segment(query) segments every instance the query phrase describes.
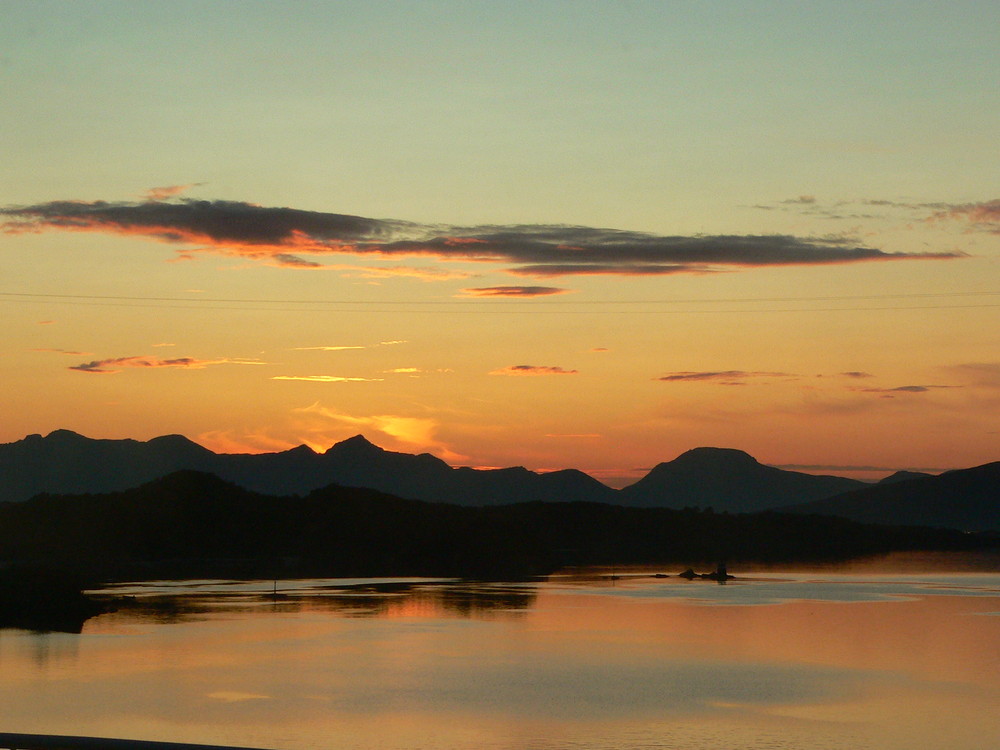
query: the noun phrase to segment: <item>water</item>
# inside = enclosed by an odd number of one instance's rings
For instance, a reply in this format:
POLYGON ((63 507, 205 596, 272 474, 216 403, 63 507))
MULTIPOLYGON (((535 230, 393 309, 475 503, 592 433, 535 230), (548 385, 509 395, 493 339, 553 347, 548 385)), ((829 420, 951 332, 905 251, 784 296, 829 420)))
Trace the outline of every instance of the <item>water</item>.
POLYGON ((268 582, 150 582, 117 588, 136 597, 137 606, 89 620, 81 635, 0 630, 0 731, 90 735, 257 746, 282 750, 469 750, 726 749, 983 750, 1000 741, 1000 573, 748 572, 724 585, 619 571, 617 578, 591 572, 553 577, 544 583, 479 585, 430 579, 281 581, 276 599, 268 582))

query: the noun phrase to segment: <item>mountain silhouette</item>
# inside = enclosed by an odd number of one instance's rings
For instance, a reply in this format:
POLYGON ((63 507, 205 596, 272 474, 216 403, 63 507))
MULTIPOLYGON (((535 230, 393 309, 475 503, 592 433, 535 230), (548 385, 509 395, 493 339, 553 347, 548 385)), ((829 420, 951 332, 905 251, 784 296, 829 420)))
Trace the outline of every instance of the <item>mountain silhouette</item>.
POLYGON ((937 476, 924 476, 895 482, 883 483, 814 502, 782 508, 783 511, 837 516, 865 523, 902 524, 952 528, 967 531, 1000 531, 1000 461, 972 468, 950 471, 937 476))
MULTIPOLYGON (((14 443, 0 444, 0 501, 23 501, 39 493, 76 494, 124 491, 184 469, 205 472, 250 491, 275 496, 304 495, 332 484, 374 490, 402 498, 469 506, 487 506, 536 501, 562 502, 579 501, 641 507, 706 508, 733 513, 747 513, 793 506, 796 512, 834 513, 861 520, 901 524, 932 524, 964 529, 997 529, 995 498, 1000 479, 961 489, 961 471, 937 476, 900 472, 874 485, 843 477, 810 475, 763 465, 742 450, 704 447, 687 451, 673 460, 659 464, 638 482, 618 491, 575 469, 539 473, 520 467, 493 469, 455 468, 427 452, 417 455, 386 450, 358 435, 337 443, 321 454, 304 445, 282 452, 259 454, 217 454, 179 435, 165 435, 148 441, 91 439, 67 430, 56 430, 47 436, 31 435, 14 443), (903 496, 920 500, 904 502, 903 496)), ((992 470, 990 464, 978 468, 989 477, 992 470)))
POLYGON ((179 435, 162 436, 148 441, 90 439, 67 430, 57 430, 45 437, 34 434, 14 443, 0 445, 0 500, 21 501, 43 492, 55 494, 96 493, 126 490, 175 471, 188 469, 207 472, 252 491, 279 495, 304 494, 333 483, 344 486, 369 488, 406 498, 469 505, 503 504, 533 500, 615 502, 616 491, 580 471, 568 470, 542 474, 519 467, 490 470, 455 468, 427 453, 416 455, 385 450, 359 435, 337 443, 320 455, 304 445, 278 453, 252 454, 217 454, 179 435))
POLYGON ((763 465, 742 450, 702 447, 685 452, 673 461, 658 464, 643 479, 621 490, 620 503, 645 507, 694 508, 712 507, 715 511, 755 512, 799 502, 824 498, 868 485, 857 480, 832 476, 819 476, 784 470, 763 465))

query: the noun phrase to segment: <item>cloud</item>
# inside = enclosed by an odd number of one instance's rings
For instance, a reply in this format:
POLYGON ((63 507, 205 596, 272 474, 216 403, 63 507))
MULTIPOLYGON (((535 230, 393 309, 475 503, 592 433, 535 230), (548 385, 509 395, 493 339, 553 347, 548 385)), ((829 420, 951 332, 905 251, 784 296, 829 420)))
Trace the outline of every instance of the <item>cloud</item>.
POLYGON ((935 389, 943 389, 960 388, 964 386, 946 385, 908 385, 899 387, 885 388, 870 388, 858 389, 860 392, 869 393, 890 394, 899 393, 925 393, 935 389))
POLYGON ((299 381, 333 383, 334 382, 379 382, 385 380, 381 378, 349 377, 343 376, 323 375, 289 376, 283 375, 278 376, 273 376, 271 380, 299 381))
POLYGON ((514 365, 492 371, 488 374, 493 375, 522 376, 570 375, 578 374, 578 370, 568 370, 561 367, 555 366, 514 365))
POLYGON ((269 700, 271 696, 260 694, 238 691, 216 691, 205 695, 209 698, 227 703, 232 703, 259 700, 269 700))
POLYGON ((670 373, 655 379, 666 382, 702 382, 706 381, 715 382, 724 385, 743 385, 744 380, 754 378, 788 378, 797 376, 790 373, 776 372, 732 370, 728 371, 686 371, 670 373))
POLYGON ((840 373, 841 376, 856 379, 875 377, 871 374, 866 372, 860 371, 849 371, 840 373))
MULTIPOLYGON (((333 351, 356 350, 366 349, 371 347, 364 345, 320 345, 316 346, 294 347, 291 351, 333 351)), ((393 346, 408 343, 404 340, 388 340, 379 342, 374 346, 393 346)))
POLYGON ((1000 363, 990 363, 983 362, 979 363, 969 363, 957 365, 946 369, 965 377, 970 378, 973 385, 988 388, 1000 388, 1000 363))
POLYGON ((767 266, 832 264, 912 259, 938 259, 963 257, 961 253, 890 253, 837 238, 803 238, 785 235, 658 235, 645 232, 566 225, 494 225, 472 226, 424 225, 404 221, 258 205, 243 202, 181 199, 169 201, 119 202, 69 200, 0 209, 5 232, 77 231, 141 237, 201 250, 222 253, 285 266, 314 267, 314 261, 301 259, 301 255, 348 255, 381 257, 429 257, 437 260, 511 264, 507 271, 514 274, 540 277, 598 274, 641 276, 742 269, 767 266))
POLYGON ((396 265, 390 266, 323 265, 322 268, 334 269, 349 272, 342 275, 348 278, 355 277, 359 278, 374 279, 402 277, 414 278, 430 282, 467 279, 474 275, 469 272, 428 267, 396 265))
POLYGON ((439 426, 438 422, 431 418, 390 415, 355 416, 342 413, 323 406, 318 402, 306 407, 297 408, 293 411, 309 422, 304 427, 312 437, 305 442, 318 450, 324 450, 334 442, 344 439, 343 430, 355 431, 359 429, 376 431, 411 450, 415 447, 421 450, 431 451, 444 460, 454 462, 468 458, 455 452, 436 437, 439 426), (336 433, 340 433, 340 437, 330 437, 336 433))
POLYGON ((950 205, 930 216, 929 221, 946 220, 964 220, 972 224, 974 228, 996 234, 1000 234, 1000 198, 985 202, 950 205))
POLYGON ((170 186, 156 187, 149 189, 145 194, 146 200, 154 202, 161 201, 177 196, 193 187, 202 185, 205 183, 190 183, 190 184, 170 186))
POLYGON ((69 367, 68 369, 82 372, 98 374, 115 374, 126 368, 138 368, 143 369, 158 368, 203 369, 208 366, 222 364, 247 364, 260 365, 265 363, 258 360, 240 359, 225 359, 206 360, 187 357, 168 359, 140 356, 125 357, 97 360, 69 367))
POLYGON ((296 347, 291 350, 295 351, 332 351, 355 350, 365 349, 365 346, 355 345, 333 345, 331 346, 320 346, 300 347, 296 347))
POLYGON ((865 465, 805 464, 771 464, 773 467, 786 470, 796 471, 873 472, 894 472, 901 471, 931 473, 938 473, 948 471, 953 467, 944 468, 940 467, 896 467, 865 465))
POLYGON ((791 204, 810 205, 814 204, 818 201, 814 195, 801 195, 796 198, 783 200, 782 204, 791 204))
POLYGON ((91 356, 92 352, 68 350, 56 348, 35 348, 30 351, 40 352, 59 353, 74 356, 91 356))
POLYGON ((573 291, 565 288, 542 286, 492 286, 494 287, 471 288, 462 289, 459 296, 470 297, 505 297, 518 298, 548 296, 566 293, 573 291))

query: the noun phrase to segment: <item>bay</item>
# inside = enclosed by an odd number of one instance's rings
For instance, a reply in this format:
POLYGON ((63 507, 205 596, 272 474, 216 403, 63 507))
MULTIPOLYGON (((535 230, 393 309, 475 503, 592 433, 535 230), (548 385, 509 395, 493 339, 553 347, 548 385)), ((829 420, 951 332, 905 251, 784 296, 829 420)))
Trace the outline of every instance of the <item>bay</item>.
POLYGON ((994 572, 843 569, 832 570, 742 570, 728 583, 657 576, 649 570, 571 571, 539 582, 486 584, 436 579, 146 582, 118 585, 104 592, 135 598, 117 611, 88 620, 81 635, 0 630, 0 725, 3 731, 101 736, 241 745, 283 750, 418 749, 469 750, 641 748, 762 750, 766 748, 979 750, 996 745, 1000 731, 1000 574, 994 572))

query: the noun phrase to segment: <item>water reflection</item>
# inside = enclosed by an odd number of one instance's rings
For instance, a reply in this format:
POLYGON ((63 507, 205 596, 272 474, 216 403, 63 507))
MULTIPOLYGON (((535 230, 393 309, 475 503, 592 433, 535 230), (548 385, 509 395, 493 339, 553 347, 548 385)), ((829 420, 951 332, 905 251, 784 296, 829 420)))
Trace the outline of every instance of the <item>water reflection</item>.
POLYGON ((20 731, 57 732, 272 747, 278 750, 438 749, 451 750, 581 750, 669 748, 673 750, 795 748, 838 750, 909 750, 916 749, 983 750, 1000 734, 1000 617, 979 616, 1000 611, 1000 575, 745 573, 725 586, 619 569, 613 577, 570 575, 535 584, 478 584, 441 580, 252 582, 202 581, 187 585, 146 583, 104 592, 134 596, 134 605, 89 621, 73 652, 60 653, 55 639, 42 651, 31 633, 0 636, 0 698, 5 722, 20 731))
POLYGON ((116 611, 88 623, 88 632, 97 632, 110 623, 135 622, 176 623, 202 619, 214 612, 247 613, 265 611, 276 613, 326 612, 354 618, 376 618, 451 617, 489 619, 522 617, 533 605, 537 597, 536 584, 505 584, 445 581, 389 581, 333 582, 321 580, 271 582, 199 581, 182 586, 177 583, 131 584, 110 587, 95 593, 115 602, 116 611))

